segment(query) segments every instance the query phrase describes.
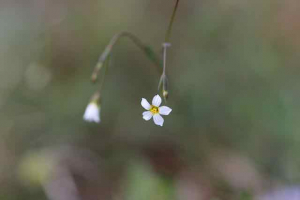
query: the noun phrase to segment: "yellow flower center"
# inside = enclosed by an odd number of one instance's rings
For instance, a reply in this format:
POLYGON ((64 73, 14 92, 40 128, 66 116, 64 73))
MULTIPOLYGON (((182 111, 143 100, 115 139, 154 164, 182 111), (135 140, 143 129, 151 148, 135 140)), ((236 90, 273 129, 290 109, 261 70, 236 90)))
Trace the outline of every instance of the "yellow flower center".
POLYGON ((155 106, 151 105, 150 112, 152 112, 152 114, 158 114, 159 112, 159 108, 155 106))

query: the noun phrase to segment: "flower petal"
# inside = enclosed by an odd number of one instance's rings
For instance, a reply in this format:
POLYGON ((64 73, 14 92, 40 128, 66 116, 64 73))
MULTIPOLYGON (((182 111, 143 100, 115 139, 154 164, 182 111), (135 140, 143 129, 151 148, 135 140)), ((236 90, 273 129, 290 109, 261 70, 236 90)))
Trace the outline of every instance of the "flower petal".
POLYGON ((156 95, 153 97, 152 104, 153 105, 157 107, 159 107, 162 101, 161 97, 158 95, 156 95))
POLYGON ((163 126, 164 120, 159 114, 155 114, 153 117, 154 122, 156 125, 163 126))
POLYGON ((143 108, 146 108, 144 109, 148 110, 152 107, 151 106, 145 98, 142 98, 141 104, 143 108))
POLYGON ((172 110, 172 109, 166 106, 163 106, 159 108, 159 113, 162 115, 169 115, 172 110))
POLYGON ((99 123, 100 121, 100 107, 96 105, 98 104, 92 103, 90 103, 87 107, 84 114, 83 119, 86 121, 90 122, 94 122, 99 123))
POLYGON ((143 119, 147 121, 151 119, 153 115, 152 114, 150 111, 147 111, 143 112, 143 119))

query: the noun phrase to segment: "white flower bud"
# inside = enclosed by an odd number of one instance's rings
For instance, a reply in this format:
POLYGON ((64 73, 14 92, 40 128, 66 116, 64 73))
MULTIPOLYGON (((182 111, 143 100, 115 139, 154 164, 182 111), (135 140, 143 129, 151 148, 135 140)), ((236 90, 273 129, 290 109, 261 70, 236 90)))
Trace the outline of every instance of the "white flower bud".
POLYGON ((85 111, 83 118, 86 121, 91 122, 100 123, 100 105, 96 104, 98 103, 92 102, 90 103, 89 103, 85 111))

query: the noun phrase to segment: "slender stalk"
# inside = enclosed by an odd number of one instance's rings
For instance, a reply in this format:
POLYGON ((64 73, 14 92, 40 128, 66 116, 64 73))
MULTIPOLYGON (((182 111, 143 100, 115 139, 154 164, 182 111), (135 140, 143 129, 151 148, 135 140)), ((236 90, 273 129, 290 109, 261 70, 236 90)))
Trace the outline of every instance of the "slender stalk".
POLYGON ((168 43, 170 39, 172 30, 172 27, 174 22, 177 9, 179 4, 179 0, 176 0, 176 3, 174 8, 173 11, 169 25, 165 36, 165 43, 168 43))
POLYGON ((165 75, 166 67, 166 60, 167 52, 167 48, 170 47, 170 43, 163 43, 163 75, 165 75))
POLYGON ((92 80, 95 81, 96 81, 98 73, 102 67, 103 64, 106 59, 110 54, 112 50, 112 49, 119 40, 120 38, 125 37, 129 38, 132 42, 144 52, 150 60, 154 62, 160 72, 161 70, 161 61, 159 57, 152 51, 150 47, 142 43, 140 39, 134 35, 128 32, 122 32, 113 36, 109 43, 106 47, 104 51, 100 56, 98 60, 97 64, 93 72, 92 76, 92 80))
POLYGON ((173 10, 173 11, 167 31, 166 30, 165 40, 162 46, 163 46, 163 70, 158 86, 158 90, 160 90, 162 84, 163 87, 162 88, 163 95, 165 102, 167 102, 168 94, 168 83, 166 73, 166 64, 167 48, 171 46, 171 45, 169 42, 171 36, 172 28, 175 18, 176 13, 178 8, 179 2, 179 0, 176 0, 175 6, 173 10))
POLYGON ((105 80, 105 78, 107 74, 108 69, 110 66, 111 58, 111 54, 108 58, 107 62, 106 60, 107 63, 104 67, 104 71, 100 85, 99 91, 100 95, 102 91, 104 86, 105 80))
POLYGON ((167 102, 168 94, 168 82, 166 74, 166 60, 167 52, 167 48, 170 47, 171 44, 169 43, 163 43, 163 72, 160 79, 158 86, 158 90, 160 90, 162 84, 162 88, 163 96, 165 100, 165 102, 167 102))

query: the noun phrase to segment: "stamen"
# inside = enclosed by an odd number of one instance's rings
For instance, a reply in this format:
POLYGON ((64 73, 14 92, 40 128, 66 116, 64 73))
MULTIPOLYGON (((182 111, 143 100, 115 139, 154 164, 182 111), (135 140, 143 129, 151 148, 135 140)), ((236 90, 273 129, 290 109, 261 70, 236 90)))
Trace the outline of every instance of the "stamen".
POLYGON ((158 114, 159 112, 159 108, 155 106, 152 105, 150 111, 151 112, 154 114, 158 114))

